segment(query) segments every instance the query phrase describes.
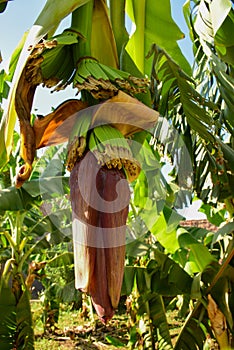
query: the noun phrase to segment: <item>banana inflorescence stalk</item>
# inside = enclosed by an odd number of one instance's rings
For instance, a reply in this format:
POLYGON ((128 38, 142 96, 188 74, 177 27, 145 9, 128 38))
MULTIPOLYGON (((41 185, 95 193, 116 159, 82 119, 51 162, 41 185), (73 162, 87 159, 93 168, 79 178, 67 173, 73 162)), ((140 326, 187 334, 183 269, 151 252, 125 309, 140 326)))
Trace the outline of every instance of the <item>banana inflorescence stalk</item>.
MULTIPOLYGON (((128 212, 128 206, 130 198, 130 193, 128 185, 118 187, 118 194, 116 191, 119 181, 126 178, 119 156, 118 150, 119 148, 124 155, 127 162, 128 149, 116 144, 111 145, 111 139, 108 140, 108 145, 100 140, 106 140, 106 135, 114 130, 112 137, 115 137, 115 129, 110 126, 100 126, 93 129, 89 139, 89 149, 92 142, 92 151, 85 154, 83 160, 77 159, 71 170, 70 183, 70 192, 73 214, 73 229, 74 251, 75 266, 76 288, 83 290, 91 295, 93 304, 102 322, 106 323, 113 315, 115 310, 118 306, 121 290, 124 269, 125 255, 125 235, 128 212), (118 207, 110 209, 116 198, 116 192, 122 203, 125 197, 125 205, 122 209, 118 207), (102 154, 107 155, 106 163, 102 154), (108 152, 107 146, 112 147, 110 152, 108 152), (104 205, 99 204, 103 199, 104 205), (82 168, 82 162, 86 163, 82 168), (84 198, 84 192, 86 195, 86 201, 84 198), (102 160, 100 165, 100 156, 102 160)), ((84 148, 80 155, 83 156, 84 148)))
POLYGON ((76 288, 89 293, 96 311, 102 322, 106 323, 112 316, 119 303, 124 269, 125 255, 125 235, 130 195, 129 187, 126 178, 132 181, 137 177, 140 171, 140 166, 133 157, 127 141, 119 130, 109 125, 100 125, 91 129, 92 121, 92 112, 88 108, 78 119, 71 133, 68 146, 67 169, 71 171, 70 182, 70 193, 73 215, 73 232, 76 288), (125 185, 118 186, 121 180, 125 180, 125 185), (115 201, 120 199, 120 203, 116 206, 115 201))
POLYGON ((76 288, 86 292, 91 295, 94 307, 101 320, 105 323, 113 316, 114 312, 118 305, 120 296, 124 269, 125 255, 125 236, 126 224, 128 213, 128 204, 130 195, 127 182, 126 184, 118 187, 118 195, 116 189, 120 181, 126 180, 124 172, 118 169, 109 169, 99 166, 96 157, 89 151, 84 158, 84 166, 81 160, 76 162, 71 172, 70 181, 71 199, 73 214, 73 230, 74 250, 75 268, 76 288), (121 199, 121 203, 124 203, 123 207, 119 209, 112 207, 117 195, 121 199), (100 200, 105 203, 100 207, 100 200), (87 198, 83 198, 85 193, 87 198))

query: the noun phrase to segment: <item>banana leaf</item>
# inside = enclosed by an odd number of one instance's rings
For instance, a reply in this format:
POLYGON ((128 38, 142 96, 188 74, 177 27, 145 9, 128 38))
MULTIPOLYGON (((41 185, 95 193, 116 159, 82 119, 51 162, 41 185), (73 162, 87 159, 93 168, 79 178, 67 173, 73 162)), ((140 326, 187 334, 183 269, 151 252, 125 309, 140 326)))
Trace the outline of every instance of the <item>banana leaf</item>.
POLYGON ((23 292, 18 302, 17 301, 10 288, 3 285, 0 291, 0 341, 2 350, 10 350, 14 348, 25 348, 33 350, 34 339, 30 305, 30 295, 28 291, 23 292))
POLYGON ((19 300, 16 306, 16 322, 17 326, 16 333, 17 338, 16 339, 16 348, 24 348, 29 350, 33 350, 34 348, 34 335, 32 317, 31 309, 30 304, 30 294, 28 290, 25 290, 19 300))
POLYGON ((159 294, 163 296, 175 296, 179 294, 189 294, 191 289, 193 279, 179 265, 167 256, 167 255, 156 250, 155 252, 156 258, 149 261, 147 267, 127 266, 125 268, 123 284, 122 289, 122 295, 129 295, 132 291, 135 285, 141 294, 147 291, 147 290, 151 293, 155 293, 159 294))
POLYGON ((127 0, 126 3, 126 11, 131 20, 136 26, 135 32, 131 35, 126 47, 127 52, 141 73, 149 75, 150 76, 152 62, 148 59, 145 58, 150 50, 153 43, 156 43, 172 56, 177 63, 189 74, 191 73, 191 68, 181 51, 177 43, 177 41, 184 38, 184 34, 180 30, 173 20, 171 14, 171 9, 170 0, 162 1, 157 1, 151 0, 147 1, 127 0))
POLYGON ((174 348, 174 350, 198 350, 196 349, 202 350, 208 333, 212 337, 212 331, 208 323, 207 316, 205 314, 205 310, 202 304, 199 303, 195 308, 188 316, 180 333, 176 341, 174 348))
POLYGON ((0 341, 2 350, 12 350, 12 349, 14 345, 14 337, 13 335, 16 331, 16 301, 14 296, 10 288, 5 286, 6 287, 2 286, 0 289, 0 341))

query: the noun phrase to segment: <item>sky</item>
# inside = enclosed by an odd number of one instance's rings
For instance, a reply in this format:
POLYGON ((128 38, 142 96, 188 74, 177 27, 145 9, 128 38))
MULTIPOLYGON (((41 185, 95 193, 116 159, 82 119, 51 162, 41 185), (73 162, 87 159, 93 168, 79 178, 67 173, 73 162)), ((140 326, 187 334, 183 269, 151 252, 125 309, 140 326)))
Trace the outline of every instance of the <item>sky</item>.
MULTIPOLYGON (((3 61, 0 65, 0 69, 7 67, 11 55, 14 49, 17 45, 22 37, 25 31, 31 28, 38 15, 43 8, 47 0, 13 0, 8 2, 6 10, 0 14, 0 48, 3 61)), ((69 88, 64 91, 48 94, 48 89, 38 88, 35 98, 32 112, 40 114, 48 114, 51 110, 51 106, 57 106, 64 100, 75 97, 76 89, 69 88)), ((181 30, 185 35, 185 39, 180 40, 178 43, 189 62, 192 62, 193 58, 191 42, 190 43, 188 29, 184 19, 182 7, 185 1, 186 0, 171 0, 172 12, 172 16, 181 30)), ((181 214, 185 216, 189 219, 200 218, 204 218, 203 214, 197 212, 197 210, 202 202, 196 201, 192 207, 182 210, 181 214)), ((64 27, 69 26, 70 22, 69 18, 66 18, 58 29, 64 27)))

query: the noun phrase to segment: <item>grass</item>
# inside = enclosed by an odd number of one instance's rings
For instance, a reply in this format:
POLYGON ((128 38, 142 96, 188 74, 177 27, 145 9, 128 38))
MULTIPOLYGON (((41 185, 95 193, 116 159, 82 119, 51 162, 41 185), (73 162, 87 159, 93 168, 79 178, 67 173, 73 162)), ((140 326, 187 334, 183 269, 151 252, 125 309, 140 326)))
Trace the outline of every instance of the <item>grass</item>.
POLYGON ((95 315, 94 323, 84 318, 81 311, 71 310, 68 306, 64 305, 61 306, 58 322, 52 332, 44 334, 43 326, 42 319, 41 321, 43 310, 41 302, 32 302, 32 306, 35 338, 35 350, 80 349, 116 349, 116 345, 112 345, 108 342, 121 342, 125 345, 122 347, 118 346, 118 349, 126 349, 126 347, 128 340, 127 336, 128 332, 126 324, 127 320, 126 316, 118 315, 114 316, 113 320, 106 326, 101 323, 95 315))
MULTIPOLYGON (((118 314, 114 316, 107 326, 103 325, 95 315, 93 322, 89 319, 85 319, 83 314, 79 311, 71 310, 67 305, 62 305, 61 308, 58 322, 53 332, 43 334, 43 325, 41 320, 42 312, 42 305, 38 302, 32 304, 33 316, 35 326, 34 330, 36 339, 35 344, 35 350, 67 350, 71 349, 90 350, 95 349, 112 350, 116 349, 123 350, 132 348, 128 346, 130 329, 128 317, 126 313, 118 314)), ((178 310, 167 311, 167 319, 173 347, 175 344, 179 333, 185 321, 179 318, 178 317, 178 310)), ((144 348, 139 341, 139 345, 135 348, 142 350, 144 348)), ((212 346, 208 349, 218 348, 212 346)))
MULTIPOLYGON (((42 319, 43 308, 40 302, 34 301, 32 304, 35 338, 35 350, 49 350, 84 349, 128 349, 129 335, 129 330, 128 326, 129 322, 128 317, 125 313, 115 315, 108 325, 104 326, 95 315, 93 322, 85 318, 81 311, 73 310, 67 305, 61 305, 61 307, 58 322, 52 332, 44 333, 42 319)), ((168 314, 168 321, 173 343, 174 343, 181 327, 183 323, 177 317, 177 311, 170 311, 168 314)))
MULTIPOLYGON (((59 349, 63 350, 70 349, 106 349, 110 350, 115 349, 129 349, 128 345, 129 339, 129 319, 127 314, 123 312, 114 316, 107 326, 104 326, 95 315, 93 321, 84 317, 86 316, 79 310, 73 310, 67 305, 62 304, 60 310, 58 322, 52 332, 43 333, 42 313, 43 313, 42 303, 33 301, 32 305, 35 339, 35 350, 55 350, 59 349)), ((174 310, 167 313, 168 323, 173 344, 175 344, 176 339, 183 324, 183 321, 178 318, 178 310, 174 310)))

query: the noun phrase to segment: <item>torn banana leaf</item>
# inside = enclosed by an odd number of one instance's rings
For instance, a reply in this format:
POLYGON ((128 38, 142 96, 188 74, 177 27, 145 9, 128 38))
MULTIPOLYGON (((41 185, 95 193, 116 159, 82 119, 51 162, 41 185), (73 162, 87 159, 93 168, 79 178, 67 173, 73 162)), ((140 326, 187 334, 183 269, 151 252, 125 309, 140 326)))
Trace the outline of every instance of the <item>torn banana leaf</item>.
POLYGON ((24 71, 27 60, 35 45, 48 34, 52 35, 63 18, 65 17, 77 8, 90 0, 71 0, 67 1, 59 0, 56 1, 52 0, 48 0, 32 27, 29 31, 26 38, 17 63, 8 100, 8 104, 4 112, 1 122, 0 129, 4 130, 4 147, 1 145, 0 152, 0 167, 3 167, 7 162, 12 149, 12 143, 17 114, 15 107, 15 100, 18 87, 22 74, 24 71))

